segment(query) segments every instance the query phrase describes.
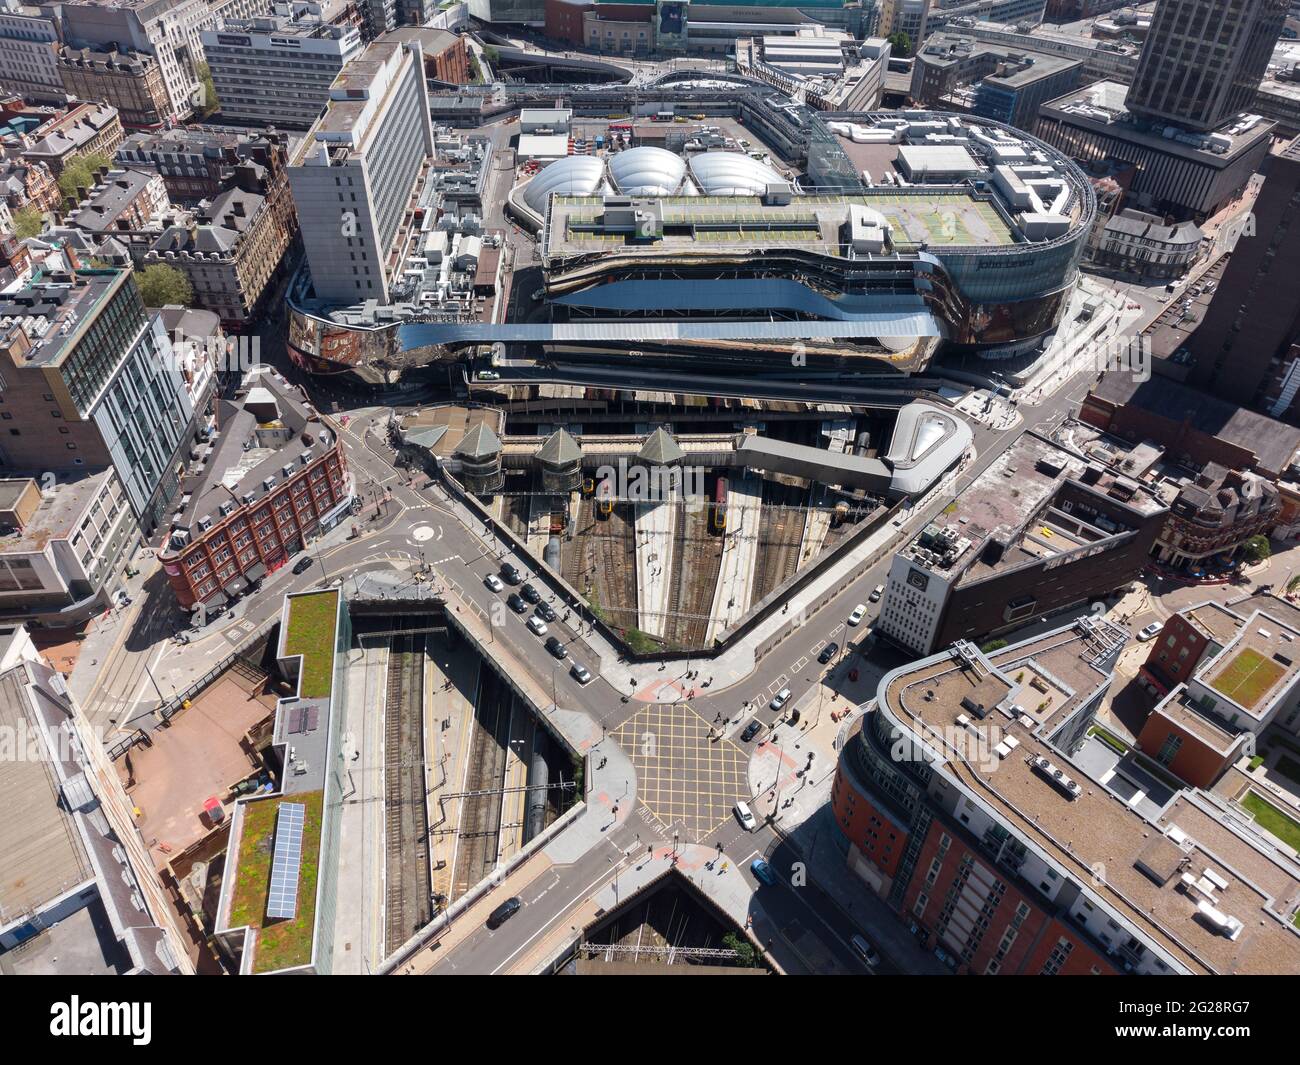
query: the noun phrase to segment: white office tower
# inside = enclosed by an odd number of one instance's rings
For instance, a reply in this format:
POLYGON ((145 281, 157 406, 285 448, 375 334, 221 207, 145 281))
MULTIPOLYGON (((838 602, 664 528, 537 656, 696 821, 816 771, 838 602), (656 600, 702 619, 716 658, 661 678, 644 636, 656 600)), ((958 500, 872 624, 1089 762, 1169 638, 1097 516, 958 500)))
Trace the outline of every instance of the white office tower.
POLYGON ((434 149, 421 47, 418 41, 375 41, 340 73, 330 90, 327 108, 311 129, 288 170, 316 299, 345 306, 372 300, 388 303, 390 283, 401 259, 395 253, 404 232, 403 219, 434 149))

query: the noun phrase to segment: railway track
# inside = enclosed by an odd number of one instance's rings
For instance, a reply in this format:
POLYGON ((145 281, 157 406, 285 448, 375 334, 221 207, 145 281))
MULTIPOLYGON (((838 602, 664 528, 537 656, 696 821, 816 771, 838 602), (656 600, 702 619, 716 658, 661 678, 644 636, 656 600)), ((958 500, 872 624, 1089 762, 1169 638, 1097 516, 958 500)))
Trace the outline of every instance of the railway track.
POLYGON ((789 503, 804 502, 808 490, 765 481, 762 494, 766 509, 761 519, 752 598, 752 602, 759 602, 794 573, 798 563, 805 521, 805 507, 790 507, 789 503))
POLYGON ((504 785, 509 728, 514 695, 492 670, 484 670, 470 749, 470 761, 465 791, 494 793, 468 796, 462 804, 458 832, 459 837, 452 883, 452 898, 458 898, 475 885, 495 867, 499 854, 503 797, 499 791, 504 785))
POLYGON ((677 515, 674 551, 674 571, 670 592, 665 637, 669 644, 687 648, 702 647, 707 636, 708 620, 720 569, 723 537, 709 535, 709 507, 691 508, 682 506, 677 515))
POLYGON ((594 590, 594 600, 608 612, 612 623, 621 626, 635 625, 637 616, 636 562, 634 529, 628 519, 630 503, 615 503, 612 512, 604 519, 597 518, 588 539, 591 563, 590 582, 594 590))
POLYGON ((423 751, 421 747, 425 653, 425 635, 392 637, 387 676, 385 720, 385 853, 386 873, 385 950, 390 953, 432 918, 432 911, 423 751))

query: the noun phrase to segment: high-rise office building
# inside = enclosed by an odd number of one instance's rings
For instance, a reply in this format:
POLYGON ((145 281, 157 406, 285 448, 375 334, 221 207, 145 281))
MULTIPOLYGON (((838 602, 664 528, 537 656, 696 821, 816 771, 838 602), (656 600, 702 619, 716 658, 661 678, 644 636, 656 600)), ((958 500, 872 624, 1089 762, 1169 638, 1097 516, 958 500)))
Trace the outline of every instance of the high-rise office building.
POLYGON ((1171 123, 1202 131, 1212 130, 1252 105, 1289 9, 1289 0, 1160 0, 1126 103, 1131 114, 1158 123, 1171 123))
POLYGON ((419 39, 380 40, 373 43, 335 79, 326 109, 308 133, 290 167, 290 182, 298 212, 315 298, 331 303, 351 304, 373 299, 386 304, 393 276, 404 258, 400 253, 408 204, 434 150, 422 51, 419 39))
POLYGON ((331 24, 305 5, 297 9, 278 4, 274 14, 245 19, 228 19, 202 35, 205 52, 224 119, 287 128, 307 129, 317 119, 329 93, 329 88, 342 68, 362 51, 361 32, 353 26, 331 24))
POLYGON ((1300 314, 1293 299, 1275 297, 1291 288, 1300 269, 1300 142, 1299 138, 1264 161, 1265 180, 1246 229, 1233 250, 1205 317, 1188 343, 1196 361, 1190 381, 1238 404, 1255 404, 1280 417, 1292 409, 1300 386, 1300 314))
POLYGON ((150 314, 129 271, 93 268, 72 274, 51 273, 0 300, 0 376, 4 383, 0 415, 0 466, 49 475, 53 482, 112 466, 120 479, 127 501, 147 536, 163 518, 179 486, 178 470, 184 466, 212 389, 211 374, 196 376, 179 364, 158 316, 150 314))

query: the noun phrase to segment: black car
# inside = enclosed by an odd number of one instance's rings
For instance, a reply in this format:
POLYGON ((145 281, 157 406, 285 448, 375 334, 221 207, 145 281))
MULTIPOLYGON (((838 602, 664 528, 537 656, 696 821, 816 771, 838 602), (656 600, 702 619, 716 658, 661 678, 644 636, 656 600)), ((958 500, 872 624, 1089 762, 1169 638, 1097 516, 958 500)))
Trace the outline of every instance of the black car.
POLYGON ((568 655, 567 649, 562 641, 555 636, 551 636, 546 641, 545 645, 547 650, 558 659, 565 659, 568 655))
POLYGON ((553 622, 557 620, 557 615, 554 609, 545 603, 540 603, 537 607, 536 614, 547 622, 553 622))
POLYGON ((507 604, 516 614, 522 614, 527 612, 528 606, 520 596, 516 593, 512 593, 507 599, 507 604))
POLYGON ((761 728, 760 724, 756 719, 748 724, 741 734, 741 740, 744 742, 749 742, 757 735, 761 728))
POLYGON ((520 584, 523 578, 519 570, 513 565, 509 563, 503 563, 500 568, 501 575, 508 584, 515 585, 520 584))
POLYGON ((839 651, 839 645, 834 642, 828 644, 818 656, 818 663, 825 664, 831 661, 839 651))
POLYGON ((486 927, 494 930, 499 927, 519 910, 522 904, 518 897, 511 897, 493 910, 486 920, 486 927))
POLYGON ((314 559, 310 556, 306 556, 298 561, 293 567, 292 572, 296 575, 300 575, 304 573, 311 567, 314 559))
POLYGON ((541 595, 535 587, 530 583, 525 583, 521 589, 521 593, 524 599, 533 604, 538 604, 541 600, 541 595))

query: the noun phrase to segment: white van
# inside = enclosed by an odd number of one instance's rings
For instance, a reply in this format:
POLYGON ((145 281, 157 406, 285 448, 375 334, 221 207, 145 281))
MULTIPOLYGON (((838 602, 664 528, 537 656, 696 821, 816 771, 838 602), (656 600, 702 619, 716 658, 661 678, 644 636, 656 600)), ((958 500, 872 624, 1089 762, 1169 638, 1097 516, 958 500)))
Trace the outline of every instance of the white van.
POLYGON ((753 813, 744 801, 736 801, 734 808, 735 814, 742 827, 747 831, 753 831, 756 826, 756 822, 753 813))

